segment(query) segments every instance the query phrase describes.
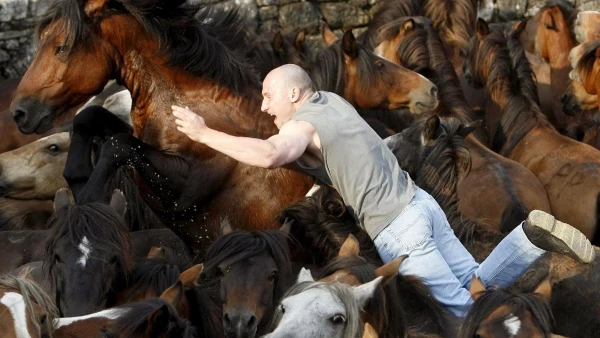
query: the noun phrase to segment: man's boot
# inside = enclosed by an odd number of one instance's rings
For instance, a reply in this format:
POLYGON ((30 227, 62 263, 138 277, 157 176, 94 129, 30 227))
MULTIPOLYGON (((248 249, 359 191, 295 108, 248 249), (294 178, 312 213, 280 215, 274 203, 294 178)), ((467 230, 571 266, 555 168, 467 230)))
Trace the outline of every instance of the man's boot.
POLYGON ((547 251, 565 254, 583 263, 589 263, 594 260, 595 255, 594 248, 586 237, 580 231, 568 224, 556 220, 554 216, 545 212, 538 210, 532 210, 527 219, 523 224, 523 229, 529 240, 536 246, 547 251))

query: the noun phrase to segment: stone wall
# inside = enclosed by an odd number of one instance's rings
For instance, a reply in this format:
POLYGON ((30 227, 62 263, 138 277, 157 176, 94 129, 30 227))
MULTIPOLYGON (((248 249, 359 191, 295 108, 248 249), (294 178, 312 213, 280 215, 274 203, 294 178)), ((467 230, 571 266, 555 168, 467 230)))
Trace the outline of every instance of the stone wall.
MULTIPOLYGON (((238 5, 244 13, 251 28, 259 32, 263 32, 278 29, 291 32, 303 29, 307 31, 309 44, 318 44, 321 20, 326 20, 332 29, 337 33, 349 28, 357 29, 357 34, 364 30, 381 0, 315 0, 311 1, 291 0, 217 0, 219 5, 227 7, 238 5)), ((15 77, 22 75, 28 65, 35 50, 35 46, 32 36, 36 17, 45 11, 52 0, 0 0, 0 79, 15 77)), ((489 5, 490 12, 498 20, 509 20, 536 13, 546 0, 482 0, 489 5)), ((578 7, 583 10, 600 10, 600 0, 573 0, 578 7)), ((189 0, 191 4, 206 3, 206 0, 189 0)))

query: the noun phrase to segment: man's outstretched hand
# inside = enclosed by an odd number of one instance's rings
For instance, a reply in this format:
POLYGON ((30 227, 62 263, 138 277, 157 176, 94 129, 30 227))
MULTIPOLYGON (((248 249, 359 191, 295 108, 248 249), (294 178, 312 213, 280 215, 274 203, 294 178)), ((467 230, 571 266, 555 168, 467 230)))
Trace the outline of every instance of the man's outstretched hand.
POLYGON ((176 118, 175 122, 177 126, 177 129, 185 134, 191 139, 197 142, 203 142, 204 137, 209 128, 207 127, 205 122, 203 118, 192 111, 187 107, 184 108, 174 105, 172 107, 172 113, 176 118))

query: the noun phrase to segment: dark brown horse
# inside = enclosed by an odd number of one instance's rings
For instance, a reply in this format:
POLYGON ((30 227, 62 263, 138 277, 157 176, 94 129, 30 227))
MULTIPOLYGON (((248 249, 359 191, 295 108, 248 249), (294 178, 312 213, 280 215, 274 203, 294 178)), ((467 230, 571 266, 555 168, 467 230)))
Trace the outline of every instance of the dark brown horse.
MULTIPOLYGON (((532 210, 538 209, 550 211, 549 203, 543 187, 532 173, 522 165, 501 156, 487 148, 474 135, 468 134, 466 138, 466 145, 471 155, 471 168, 467 175, 461 179, 458 189, 459 193, 459 208, 465 217, 496 230, 510 231, 532 210)), ((465 125, 475 121, 477 117, 468 106, 462 92, 457 76, 451 63, 447 58, 440 39, 428 19, 421 17, 412 17, 395 20, 380 28, 381 44, 376 48, 376 52, 395 62, 429 77, 438 86, 440 103, 435 112, 441 116, 452 116, 465 125)), ((486 137, 477 124, 471 124, 470 129, 482 139, 486 137)), ((421 175, 418 170, 411 170, 411 177, 417 178, 421 175)))
MULTIPOLYGON (((98 163, 94 167, 85 156, 66 168, 65 175, 79 201, 108 200, 110 192, 104 185, 117 168, 126 164, 137 168, 138 186, 142 187, 144 197, 170 227, 195 251, 203 251, 217 234, 221 220, 228 215, 233 223, 251 229, 269 227, 280 209, 303 196, 312 184, 312 178, 298 172, 283 168, 272 171, 246 166, 191 140, 177 131, 169 109, 172 104, 187 105, 203 116, 210 127, 232 134, 265 138, 278 132, 270 116, 260 112, 260 84, 251 66, 242 60, 246 48, 232 32, 243 30, 242 19, 222 20, 217 17, 201 22, 193 17, 194 12, 181 6, 185 1, 133 0, 122 2, 91 1, 81 2, 55 1, 39 26, 40 48, 16 92, 11 110, 22 132, 43 132, 49 128, 61 108, 77 105, 90 95, 100 92, 108 79, 116 78, 131 91, 135 105, 132 112, 135 137, 121 133, 103 145, 98 163)), ((75 124, 75 133, 83 131, 104 135, 106 126, 101 116, 82 125, 75 124)))
POLYGON ((474 302, 465 319, 458 337, 463 338, 479 337, 484 338, 501 338, 505 337, 524 338, 550 338, 554 321, 549 303, 551 296, 551 285, 548 279, 539 285, 532 294, 515 294, 503 289, 495 288, 486 289, 479 279, 475 277, 472 282, 470 289, 474 302))
POLYGON ((591 239, 597 242, 594 238, 600 214, 600 152, 596 149, 559 134, 541 113, 539 108, 535 83, 532 78, 532 72, 518 37, 524 27, 522 23, 516 30, 509 27, 497 27, 492 31, 484 20, 479 20, 477 27, 477 36, 472 39, 468 57, 465 62, 465 67, 475 85, 485 86, 490 95, 493 104, 502 109, 503 114, 494 137, 492 148, 500 154, 523 164, 535 174, 543 185, 548 195, 552 212, 556 217, 578 228, 591 239))
POLYGON ((597 109, 592 111, 583 111, 574 116, 568 116, 566 120, 567 122, 564 132, 565 135, 594 147, 600 150, 600 114, 597 109))
POLYGON ((216 240, 207 250, 200 282, 202 288, 219 290, 217 294, 222 306, 222 323, 225 336, 231 338, 252 337, 263 334, 270 319, 274 309, 280 298, 293 282, 289 250, 287 243, 287 232, 275 230, 259 231, 232 231, 228 224, 224 229, 224 235, 216 240))
POLYGON ((310 72, 311 77, 317 89, 337 93, 357 108, 367 109, 374 108, 394 109, 401 108, 409 108, 411 112, 416 114, 433 109, 437 106, 437 89, 435 85, 425 78, 414 72, 375 55, 357 42, 351 30, 347 30, 341 40, 335 41, 328 48, 317 54, 315 62, 310 72))

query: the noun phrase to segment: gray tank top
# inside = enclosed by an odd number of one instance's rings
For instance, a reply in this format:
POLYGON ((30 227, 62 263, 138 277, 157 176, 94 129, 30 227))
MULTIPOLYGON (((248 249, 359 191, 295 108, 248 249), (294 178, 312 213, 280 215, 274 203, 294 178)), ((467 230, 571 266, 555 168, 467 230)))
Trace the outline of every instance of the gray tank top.
POLYGON ((299 120, 308 122, 315 128, 321 143, 321 151, 324 163, 318 167, 311 167, 299 159, 297 162, 302 168, 326 183, 333 185, 338 191, 357 221, 373 239, 406 207, 416 193, 416 186, 408 174, 401 169, 395 157, 382 140, 347 101, 333 93, 320 91, 313 94, 293 116, 291 120, 299 120))

